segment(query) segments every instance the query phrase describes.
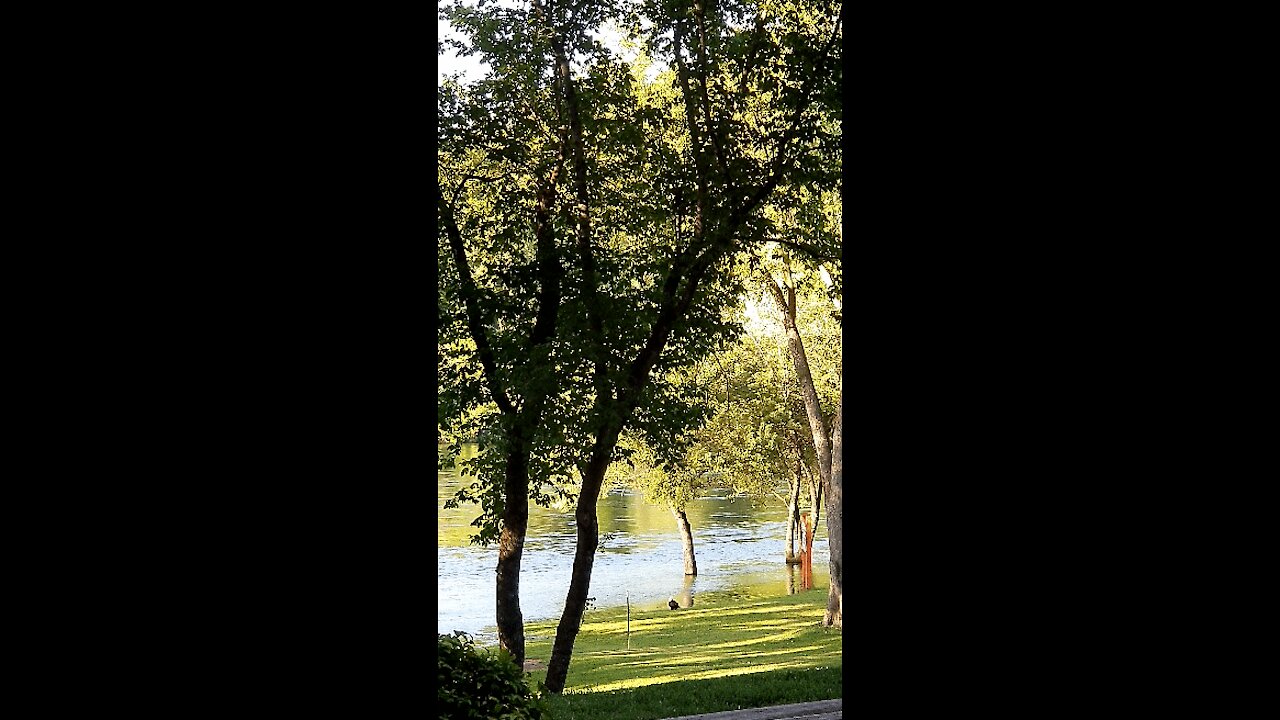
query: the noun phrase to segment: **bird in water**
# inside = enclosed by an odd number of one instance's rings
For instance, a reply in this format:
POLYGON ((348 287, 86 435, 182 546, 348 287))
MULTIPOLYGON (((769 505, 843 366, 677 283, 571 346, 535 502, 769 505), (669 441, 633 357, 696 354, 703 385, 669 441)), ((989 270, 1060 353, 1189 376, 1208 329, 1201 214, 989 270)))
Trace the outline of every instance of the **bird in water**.
POLYGON ((668 603, 669 608, 672 610, 678 609, 679 605, 676 600, 672 597, 668 603))

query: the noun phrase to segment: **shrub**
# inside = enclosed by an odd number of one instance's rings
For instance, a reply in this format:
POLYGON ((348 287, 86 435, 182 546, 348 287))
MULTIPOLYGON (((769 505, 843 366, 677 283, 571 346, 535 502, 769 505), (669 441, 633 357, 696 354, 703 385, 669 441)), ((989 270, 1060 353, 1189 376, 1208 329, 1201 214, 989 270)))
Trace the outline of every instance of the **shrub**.
POLYGON ((522 672, 505 649, 499 648, 495 650, 476 647, 471 636, 459 631, 449 635, 439 634, 438 673, 438 706, 441 720, 545 720, 548 716, 544 702, 534 696, 524 679, 522 672))

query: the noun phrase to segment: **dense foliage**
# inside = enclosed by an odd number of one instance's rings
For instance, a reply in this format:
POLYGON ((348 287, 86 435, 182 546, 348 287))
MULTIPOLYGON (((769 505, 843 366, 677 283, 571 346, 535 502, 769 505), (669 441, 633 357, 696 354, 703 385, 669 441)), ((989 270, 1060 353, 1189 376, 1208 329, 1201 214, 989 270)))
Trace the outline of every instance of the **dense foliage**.
MULTIPOLYGON (((477 480, 450 501, 478 503, 476 543, 498 542, 497 593, 498 641, 522 664, 524 639, 518 579, 530 504, 577 495, 575 566, 551 658, 547 687, 561 692, 589 587, 598 536, 596 505, 609 465, 635 452, 620 440, 625 429, 648 446, 654 459, 671 464, 684 456, 690 434, 711 415, 697 384, 688 380, 701 362, 727 351, 740 333, 725 311, 748 290, 752 253, 775 241, 829 260, 840 254, 818 211, 838 191, 842 4, 837 0, 536 0, 516 4, 455 0, 439 10, 465 40, 445 44, 484 59, 489 72, 472 83, 449 77, 439 87, 437 203, 440 280, 438 299, 438 427, 446 435, 475 437, 484 451, 460 469, 477 480), (603 44, 596 33, 612 29, 619 42, 603 44)), ((683 481, 668 500, 679 505, 683 481)))
POLYGON ((438 635, 438 702, 436 708, 441 719, 448 720, 542 720, 548 717, 543 701, 533 695, 524 678, 523 673, 504 649, 477 648, 465 632, 438 635))

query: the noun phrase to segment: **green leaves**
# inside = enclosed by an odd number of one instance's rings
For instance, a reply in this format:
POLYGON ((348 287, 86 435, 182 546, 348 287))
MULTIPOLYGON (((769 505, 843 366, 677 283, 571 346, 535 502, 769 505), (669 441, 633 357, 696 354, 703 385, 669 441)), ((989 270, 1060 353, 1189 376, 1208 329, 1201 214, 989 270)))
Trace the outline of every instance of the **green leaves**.
MULTIPOLYGON (((741 331, 732 311, 745 290, 734 253, 781 234, 828 251, 834 246, 823 191, 839 173, 838 162, 828 151, 840 128, 829 94, 834 68, 829 40, 838 3, 728 0, 700 5, 664 0, 544 3, 546 19, 531 6, 507 7, 493 2, 447 3, 441 10, 490 72, 467 84, 447 83, 439 89, 438 181, 455 211, 493 364, 492 373, 485 373, 464 312, 461 270, 441 239, 439 307, 439 423, 442 430, 485 438, 490 448, 471 466, 478 484, 454 500, 481 504, 480 538, 495 538, 502 506, 503 438, 514 430, 500 411, 493 384, 503 389, 516 412, 547 390, 554 394, 529 442, 530 498, 543 505, 568 497, 603 424, 629 411, 631 433, 650 448, 653 464, 692 492, 702 467, 713 467, 715 439, 697 434, 722 411, 724 450, 760 457, 771 453, 766 427, 782 427, 786 412, 757 402, 750 418, 708 402, 703 365, 730 352, 741 331), (587 237, 596 265, 594 287, 578 258, 579 200, 571 154, 566 88, 553 72, 556 39, 563 44, 573 78, 581 123, 591 227, 587 237), (717 248, 687 307, 675 316, 650 374, 637 382, 633 365, 651 343, 661 315, 688 284, 688 263, 707 247, 717 248), (531 347, 542 287, 538 224, 546 221, 562 291, 555 313, 556 336, 531 347), (676 77, 671 33, 679 22, 684 38, 681 62, 687 70, 692 94, 686 98, 676 77), (592 39, 606 23, 621 28, 631 48, 618 52, 592 39), (635 382, 645 384, 631 411, 609 405, 635 382), (769 213, 757 202, 783 197, 769 213), (701 456, 687 453, 705 441, 701 456)), ((735 403, 766 394, 734 373, 735 403)))
POLYGON ((440 717, 452 720, 493 720, 497 718, 516 720, 544 720, 549 717, 546 703, 531 692, 522 672, 505 649, 477 648, 472 637, 463 632, 438 635, 436 711, 440 717))

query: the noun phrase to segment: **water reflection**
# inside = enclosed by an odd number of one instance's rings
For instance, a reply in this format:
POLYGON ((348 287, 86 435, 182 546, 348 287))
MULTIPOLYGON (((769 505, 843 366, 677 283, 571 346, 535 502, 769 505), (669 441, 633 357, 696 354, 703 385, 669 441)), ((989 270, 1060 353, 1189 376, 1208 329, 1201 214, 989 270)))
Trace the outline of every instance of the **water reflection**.
POLYGON ((680 608, 689 608, 693 606, 693 588, 695 580, 695 576, 689 575, 683 575, 684 578, 681 592, 675 597, 680 608))
MULTIPOLYGON (((691 503, 685 510, 692 527, 700 575, 683 576, 682 547, 671 511, 648 504, 635 493, 614 491, 601 495, 599 518, 601 535, 612 535, 597 552, 589 593, 596 607, 623 607, 629 594, 633 610, 665 610, 667 601, 674 597, 682 608, 692 607, 697 592, 731 590, 746 597, 765 597, 794 593, 799 585, 795 567, 784 564, 786 513, 780 502, 757 504, 721 489, 691 503)), ((464 630, 489 638, 494 624, 496 548, 469 545, 470 522, 479 512, 475 505, 443 510, 443 501, 473 478, 461 478, 454 469, 438 473, 438 631, 464 630)), ((558 618, 563 609, 576 542, 575 525, 572 509, 557 510, 532 504, 521 574, 521 608, 526 622, 558 618)), ((814 546, 813 578, 818 588, 827 586, 827 547, 824 528, 819 528, 814 546)), ((463 450, 474 454, 474 446, 463 450)))

